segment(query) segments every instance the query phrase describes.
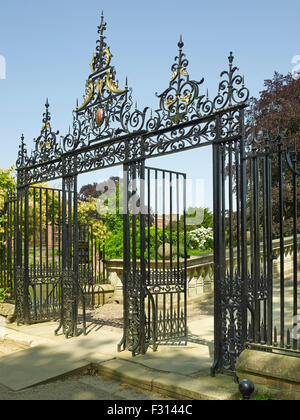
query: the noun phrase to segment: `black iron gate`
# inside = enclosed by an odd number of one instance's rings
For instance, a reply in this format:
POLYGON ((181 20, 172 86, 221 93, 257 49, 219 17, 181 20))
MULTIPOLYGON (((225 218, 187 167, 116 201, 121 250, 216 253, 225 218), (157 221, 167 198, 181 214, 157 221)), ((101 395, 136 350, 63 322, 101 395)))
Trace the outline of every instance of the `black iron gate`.
POLYGON ((170 171, 147 167, 143 162, 124 166, 124 268, 123 272, 124 296, 124 335, 120 348, 128 348, 133 354, 144 353, 150 344, 155 351, 158 344, 187 341, 187 287, 186 264, 187 255, 186 242, 186 205, 185 174, 170 171))
POLYGON ((69 325, 73 317, 73 311, 82 313, 84 324, 84 312, 86 306, 95 306, 99 301, 99 297, 95 291, 98 285, 106 282, 104 246, 93 233, 93 226, 79 224, 75 213, 79 197, 74 198, 74 183, 65 181, 62 190, 37 186, 27 187, 17 193, 11 192, 7 195, 6 208, 5 240, 7 245, 2 252, 6 254, 1 261, 1 287, 11 290, 12 295, 16 294, 18 323, 34 323, 60 319, 65 335, 74 334, 75 327, 69 325), (20 264, 22 265, 22 277, 18 276, 20 264), (19 248, 17 253, 16 246, 17 241, 19 248), (19 259, 17 264, 17 254, 19 259))
POLYGON ((247 305, 248 283, 247 260, 246 223, 246 205, 245 201, 246 191, 246 174, 245 145, 243 135, 239 140, 230 141, 222 140, 222 119, 217 117, 216 126, 217 133, 216 140, 213 145, 214 201, 214 281, 215 293, 214 314, 215 332, 219 331, 215 336, 215 360, 212 369, 213 374, 218 371, 234 372, 237 358, 243 349, 246 340, 247 322, 247 305))
MULTIPOLYGON (((134 104, 131 90, 126 83, 123 89, 119 87, 112 62, 112 55, 105 36, 106 26, 103 15, 98 30, 99 36, 96 52, 90 65, 91 72, 86 84, 86 92, 83 104, 74 109, 73 128, 59 140, 51 127, 48 100, 46 104, 41 133, 35 141, 35 149, 28 154, 23 135, 17 162, 18 178, 18 203, 23 203, 17 212, 16 300, 19 320, 29 321, 28 285, 29 277, 29 226, 28 187, 37 183, 61 178, 63 182, 62 201, 62 252, 60 286, 61 300, 60 325, 67 336, 77 334, 79 303, 85 293, 80 283, 80 260, 85 258, 86 248, 80 241, 77 208, 77 174, 124 164, 128 175, 127 181, 139 179, 144 181, 153 170, 144 166, 146 159, 206 147, 213 146, 215 267, 215 363, 212 371, 233 371, 235 362, 247 339, 247 295, 248 291, 246 194, 245 127, 244 112, 249 96, 243 77, 237 73, 238 68, 233 65, 234 57, 230 52, 228 69, 222 72, 217 94, 212 100, 206 91, 200 92, 204 78, 198 82, 189 78, 188 61, 183 51, 184 44, 181 37, 168 88, 159 95, 159 108, 153 112, 147 108, 141 111, 134 104)), ((166 231, 166 214, 162 221, 162 262, 154 256, 154 268, 151 262, 147 240, 149 233, 149 224, 158 222, 158 214, 151 223, 151 211, 124 214, 124 339, 119 348, 128 348, 134 353, 144 353, 151 343, 155 349, 158 342, 182 339, 186 338, 186 248, 183 237, 183 247, 175 241, 177 221, 173 220, 173 207, 168 225, 172 236, 169 240, 170 260, 167 260, 166 231), (140 238, 136 237, 140 226, 140 238)), ((152 196, 147 202, 148 191, 142 181, 139 190, 140 204, 134 207, 152 206, 152 196)), ((126 187, 125 206, 127 210, 130 199, 137 194, 138 188, 133 182, 130 198, 126 187)), ((174 179, 181 175, 157 169, 157 174, 174 179)), ((173 204, 172 188, 168 188, 167 194, 173 204)))
POLYGON ((287 139, 280 133, 272 136, 267 134, 252 140, 247 149, 247 167, 248 173, 247 198, 247 217, 249 229, 248 262, 249 295, 248 308, 248 347, 265 351, 287 354, 300 357, 299 314, 300 301, 299 286, 300 271, 299 246, 300 241, 299 210, 299 183, 300 179, 299 162, 299 150, 297 150, 297 143, 287 139))

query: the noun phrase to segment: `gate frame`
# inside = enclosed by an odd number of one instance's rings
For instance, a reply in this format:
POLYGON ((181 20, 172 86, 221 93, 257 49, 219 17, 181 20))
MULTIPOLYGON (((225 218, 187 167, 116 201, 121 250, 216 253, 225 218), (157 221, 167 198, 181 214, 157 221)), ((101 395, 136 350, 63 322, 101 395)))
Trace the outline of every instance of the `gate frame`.
MULTIPOLYGON (((187 318, 187 263, 186 228, 186 174, 157 168, 146 167, 144 161, 124 165, 124 192, 124 213, 123 217, 124 239, 123 287, 124 305, 124 330, 123 337, 118 347, 118 351, 125 350, 131 351, 133 355, 140 354, 145 354, 150 345, 155 352, 160 342, 176 342, 188 339, 187 318), (148 229, 150 229, 149 216, 151 187, 150 182, 150 172, 155 171, 155 197, 157 197, 157 175, 162 172, 164 182, 166 174, 175 175, 178 182, 181 176, 183 181, 182 193, 184 224, 184 247, 183 268, 180 268, 180 256, 177 252, 177 259, 174 263, 177 267, 177 275, 178 283, 172 281, 176 268, 172 273, 173 262, 170 258, 170 277, 166 271, 164 259, 162 280, 157 268, 151 271, 149 260, 147 264, 145 256, 146 250, 146 219, 148 218, 148 229), (159 339, 158 302, 160 296, 172 295, 172 302, 174 290, 166 290, 175 285, 178 302, 177 314, 167 310, 164 303, 163 316, 164 331, 163 338, 159 339), (129 207, 129 186, 132 181, 132 193, 138 190, 136 183, 137 179, 141 183, 138 209, 132 212, 132 220, 130 224, 129 207), (135 230, 138 218, 140 222, 140 243, 136 239, 135 230), (156 303, 151 288, 161 288, 165 290, 155 292, 156 298, 156 303), (139 312, 138 321, 129 315, 135 311, 139 312), (145 186, 147 186, 147 205, 148 213, 143 212, 146 208, 145 199, 146 195, 145 186), (165 334, 165 327, 169 320, 170 332, 165 334), (148 318, 145 309, 145 303, 148 296, 148 318), (138 246, 140 250, 140 258, 136 257, 138 246), (177 329, 172 326, 174 321, 178 323, 177 329), (183 294, 183 305, 178 304, 183 294), (153 271, 155 280, 151 281, 153 271), (184 327, 179 326, 183 320, 184 327), (166 311, 169 316, 166 322, 166 311), (182 279, 179 272, 183 272, 182 279), (129 232, 132 225, 132 234, 129 232), (146 181, 146 170, 148 174, 146 181)), ((164 190, 163 197, 163 207, 165 204, 166 194, 164 190)), ((176 194, 179 206, 179 194, 178 185, 176 194)), ((179 225, 177 235, 178 247, 179 251, 179 225)), ((165 230, 162 237, 165 244, 165 230)), ((179 223, 179 214, 176 222, 179 223)), ((148 260, 150 257, 148 248, 148 260)), ((148 241, 150 239, 148 230, 148 241)), ((158 261, 156 256, 156 264, 158 261)))
MULTIPOLYGON (((132 91, 126 84, 125 89, 120 89, 115 78, 116 72, 111 63, 112 56, 104 35, 106 25, 103 14, 98 31, 100 38, 97 42, 96 52, 90 65, 92 72, 86 84, 86 94, 83 105, 75 109, 73 116, 73 131, 62 137, 62 143, 57 140, 58 132, 51 131, 49 105, 47 99, 41 134, 35 141, 35 150, 28 155, 23 135, 17 161, 18 181, 18 197, 21 198, 32 184, 62 178, 64 195, 66 195, 66 185, 72 185, 77 192, 77 175, 99 169, 141 162, 151 158, 213 145, 214 206, 215 266, 215 360, 212 370, 213 376, 216 372, 231 371, 232 363, 225 363, 225 358, 235 361, 246 341, 247 327, 247 259, 246 224, 246 174, 245 151, 245 110, 249 96, 249 92, 244 83, 244 78, 236 73, 238 69, 232 65, 234 58, 231 52, 229 58, 229 69, 222 72, 217 96, 211 101, 207 95, 200 95, 199 88, 204 79, 199 82, 191 80, 187 71, 188 61, 182 51, 184 45, 181 37, 178 44, 179 52, 172 67, 172 76, 168 87, 161 95, 157 95, 160 100, 160 106, 154 115, 146 107, 142 112, 133 106, 132 91), (241 274, 235 280, 238 291, 234 299, 240 313, 234 315, 233 325, 223 325, 227 310, 233 310, 224 304, 224 285, 225 279, 224 254, 225 250, 224 231, 225 214, 222 210, 222 190, 220 186, 220 162, 222 144, 225 148, 230 144, 235 144, 239 151, 240 198, 241 242, 241 274), (231 333, 232 328, 237 328, 239 334, 231 333), (228 335, 230 344, 225 340, 228 335)), ((64 226, 64 250, 66 257, 65 268, 62 279, 62 287, 64 299, 60 325, 66 334, 77 335, 78 293, 78 232, 73 232, 74 259, 71 254, 64 226)), ((23 287, 27 277, 28 262, 23 263, 20 252, 22 238, 18 228, 17 243, 18 241, 16 280, 17 288, 17 307, 19 311, 24 307, 24 298, 23 287)), ((75 222, 77 217, 76 199, 73 204, 75 222)))

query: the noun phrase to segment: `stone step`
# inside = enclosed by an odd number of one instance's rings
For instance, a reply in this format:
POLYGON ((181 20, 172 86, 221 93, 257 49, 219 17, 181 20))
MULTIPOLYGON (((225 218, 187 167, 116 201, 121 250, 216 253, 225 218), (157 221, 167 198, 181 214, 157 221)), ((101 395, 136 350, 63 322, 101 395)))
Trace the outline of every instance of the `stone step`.
POLYGON ((232 377, 221 375, 216 378, 213 378, 207 375, 200 375, 196 378, 172 372, 164 372, 146 367, 138 364, 133 361, 132 362, 119 359, 116 359, 101 363, 97 366, 100 375, 104 377, 120 381, 121 382, 150 392, 157 393, 175 400, 236 400, 240 399, 240 395, 238 391, 238 386, 234 382, 232 377))

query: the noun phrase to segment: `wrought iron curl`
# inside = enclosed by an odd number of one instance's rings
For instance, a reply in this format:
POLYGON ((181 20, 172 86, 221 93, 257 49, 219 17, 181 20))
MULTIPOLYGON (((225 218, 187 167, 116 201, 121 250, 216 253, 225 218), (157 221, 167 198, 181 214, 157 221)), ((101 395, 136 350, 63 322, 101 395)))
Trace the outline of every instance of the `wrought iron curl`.
POLYGON ((22 168, 28 165, 28 159, 29 161, 27 149, 26 147, 24 134, 22 134, 21 139, 21 143, 19 146, 18 157, 16 163, 16 167, 18 168, 22 168))
POLYGON ((185 55, 182 51, 184 44, 181 37, 178 45, 179 49, 179 53, 175 58, 175 63, 171 66, 172 75, 169 84, 169 86, 163 93, 155 95, 160 99, 160 108, 156 112, 156 117, 154 118, 151 116, 147 126, 155 130, 165 127, 170 127, 175 124, 189 121, 191 117, 196 116, 195 102, 199 99, 199 86, 204 82, 204 78, 199 82, 190 79, 187 69, 189 63, 185 55))
POLYGON ((220 77, 224 78, 219 84, 219 89, 218 94, 215 98, 213 102, 213 106, 214 110, 218 110, 235 105, 248 102, 249 96, 249 91, 246 87, 244 81, 244 77, 238 74, 234 74, 239 70, 237 66, 233 66, 234 57, 231 51, 228 58, 229 62, 229 70, 221 73, 220 77))

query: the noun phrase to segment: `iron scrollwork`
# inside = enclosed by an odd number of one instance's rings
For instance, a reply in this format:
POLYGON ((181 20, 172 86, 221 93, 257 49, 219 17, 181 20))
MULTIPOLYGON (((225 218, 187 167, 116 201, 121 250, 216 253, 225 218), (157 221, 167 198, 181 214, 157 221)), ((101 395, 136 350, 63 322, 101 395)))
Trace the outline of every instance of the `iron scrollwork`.
MULTIPOLYGON (((233 65, 234 56, 230 53, 228 70, 222 72, 217 95, 211 101, 208 92, 200 92, 204 79, 197 81, 191 79, 188 72, 188 61, 183 51, 184 44, 181 37, 178 45, 179 51, 171 68, 171 77, 168 88, 157 96, 159 100, 159 108, 153 112, 147 107, 142 110, 135 106, 127 78, 124 87, 120 87, 116 75, 116 71, 112 64, 112 53, 106 41, 105 31, 107 26, 102 15, 98 32, 100 36, 90 66, 91 72, 86 83, 83 101, 73 112, 73 124, 66 135, 58 138, 59 132, 52 130, 48 99, 43 117, 43 123, 40 135, 34 140, 36 149, 29 155, 22 135, 17 163, 19 187, 58 178, 71 179, 75 175, 106 167, 123 164, 139 164, 147 158, 161 156, 215 143, 225 144, 234 140, 238 144, 243 134, 243 115, 241 111, 246 106, 249 95, 242 76, 237 73, 238 68, 233 65)), ((241 347, 241 277, 230 278, 226 276, 221 286, 222 340, 223 367, 231 370, 241 347)), ((140 289, 141 275, 129 269, 125 274, 128 284, 126 299, 127 303, 128 327, 127 345, 134 353, 139 352, 140 342, 140 320, 144 315, 141 310, 144 297, 140 289)), ((79 292, 77 285, 77 274, 69 264, 62 272, 62 327, 67 336, 71 335, 74 328, 74 307, 78 304, 79 292)), ((147 293, 180 293, 183 288, 181 275, 179 284, 161 284, 159 289, 150 291, 150 284, 147 293)), ((185 330, 185 314, 180 312, 177 317, 176 323, 178 330, 185 330)), ((16 277, 20 279, 23 275, 21 266, 16 277)), ((169 332, 172 328, 167 318, 166 328, 169 332)), ((161 322, 155 313, 156 322, 161 322)), ((20 288, 20 300, 22 292, 20 288)))
POLYGON ((35 150, 28 156, 23 136, 18 157, 17 169, 28 168, 28 183, 39 182, 59 178, 63 175, 60 162, 63 157, 72 154, 76 155, 79 171, 85 172, 143 158, 158 156, 190 149, 216 139, 215 114, 220 113, 222 126, 221 133, 224 139, 240 134, 240 124, 239 111, 247 102, 250 93, 245 86, 243 76, 237 74, 238 68, 232 64, 234 59, 232 52, 229 57, 229 69, 222 72, 217 96, 210 101, 208 93, 201 93, 200 88, 204 81, 203 77, 199 82, 190 79, 188 68, 189 63, 183 51, 184 44, 181 38, 178 44, 179 52, 171 69, 172 73, 168 88, 162 93, 157 95, 160 101, 159 107, 154 113, 147 107, 141 111, 133 104, 132 89, 128 88, 127 79, 124 88, 119 88, 115 69, 112 65, 112 55, 104 34, 107 26, 102 15, 98 32, 100 36, 90 67, 92 71, 86 84, 86 91, 82 105, 78 104, 73 114, 73 126, 66 135, 57 140, 58 133, 51 130, 50 121, 49 104, 47 100, 41 134, 35 141, 35 150), (124 155, 127 146, 127 156, 124 155))
POLYGON ((116 72, 111 62, 113 56, 106 42, 105 32, 107 26, 102 13, 101 22, 98 31, 100 38, 97 42, 96 51, 91 62, 90 67, 92 72, 89 77, 86 84, 86 91, 82 105, 78 105, 74 112, 73 125, 73 133, 69 132, 63 139, 63 146, 65 151, 73 151, 89 145, 91 143, 113 138, 123 135, 135 130, 139 131, 145 122, 146 108, 143 113, 136 109, 132 111, 133 106, 132 89, 129 89, 127 78, 124 89, 119 87, 119 83, 116 79, 116 72))

